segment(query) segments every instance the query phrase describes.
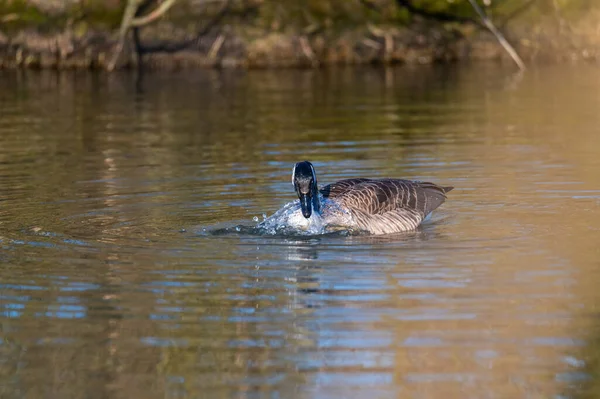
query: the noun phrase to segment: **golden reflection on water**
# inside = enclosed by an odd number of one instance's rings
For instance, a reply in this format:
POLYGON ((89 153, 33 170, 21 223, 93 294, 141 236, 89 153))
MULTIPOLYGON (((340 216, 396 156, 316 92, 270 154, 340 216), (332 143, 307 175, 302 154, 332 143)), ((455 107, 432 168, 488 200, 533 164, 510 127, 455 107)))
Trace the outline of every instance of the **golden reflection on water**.
POLYGON ((198 73, 187 76, 150 75, 137 82, 132 76, 0 73, 0 261, 2 346, 1 386, 7 397, 412 397, 479 398, 552 397, 597 392, 597 268, 600 213, 600 134, 600 72, 592 68, 549 67, 518 76, 490 66, 471 69, 415 69, 198 73), (289 178, 292 163, 300 159, 314 160, 321 184, 352 176, 402 177, 429 180, 457 187, 430 223, 418 232, 388 237, 321 237, 308 240, 238 236, 213 236, 196 232, 215 224, 251 223, 252 217, 272 212, 294 197, 289 178))

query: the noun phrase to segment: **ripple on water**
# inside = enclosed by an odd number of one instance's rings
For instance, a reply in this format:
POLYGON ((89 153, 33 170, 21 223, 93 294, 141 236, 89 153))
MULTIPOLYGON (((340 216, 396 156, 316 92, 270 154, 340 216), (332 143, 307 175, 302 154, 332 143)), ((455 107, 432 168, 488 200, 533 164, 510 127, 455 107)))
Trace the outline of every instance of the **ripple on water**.
POLYGON ((319 398, 411 397, 419 398, 558 397, 568 388, 596 383, 598 271, 597 230, 599 213, 598 70, 533 70, 505 91, 506 69, 419 68, 301 71, 143 75, 136 83, 126 75, 2 74, 0 81, 0 358, 3 397, 226 397, 319 398), (397 177, 431 181, 457 186, 442 209, 416 231, 379 237, 343 231, 330 234, 301 217, 288 180, 293 162, 308 158, 318 164, 325 183, 353 177, 397 177), (267 210, 271 216, 250 221, 267 210))

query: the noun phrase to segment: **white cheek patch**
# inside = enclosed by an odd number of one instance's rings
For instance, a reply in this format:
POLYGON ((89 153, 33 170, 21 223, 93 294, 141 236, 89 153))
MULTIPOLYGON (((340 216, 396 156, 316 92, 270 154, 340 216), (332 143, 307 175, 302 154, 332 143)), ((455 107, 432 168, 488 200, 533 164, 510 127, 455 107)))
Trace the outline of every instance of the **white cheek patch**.
POLYGON ((296 163, 293 167, 292 174, 292 183, 294 186, 295 177, 295 173, 296 165, 297 165, 296 163))

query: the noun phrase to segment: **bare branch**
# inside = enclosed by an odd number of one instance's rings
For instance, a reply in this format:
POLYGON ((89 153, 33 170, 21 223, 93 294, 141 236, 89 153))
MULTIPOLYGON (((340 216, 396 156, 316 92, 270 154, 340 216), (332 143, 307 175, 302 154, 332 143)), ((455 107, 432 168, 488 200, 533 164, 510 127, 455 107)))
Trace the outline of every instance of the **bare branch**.
POLYGON ((493 24, 475 0, 468 0, 476 12, 480 17, 482 19, 483 23, 497 39, 521 70, 525 70, 526 66, 518 54, 497 28, 493 24))
POLYGON ((130 28, 132 20, 134 19, 139 6, 141 5, 144 0, 128 0, 123 16, 120 29, 117 47, 110 62, 106 68, 110 71, 114 70, 120 57, 125 45, 127 34, 130 28))
POLYGON ((154 21, 159 18, 169 10, 176 1, 177 0, 166 0, 160 4, 155 10, 145 16, 141 17, 134 18, 131 22, 130 27, 140 27, 148 24, 154 21))
POLYGON ((156 20, 164 14, 177 0, 166 0, 159 5, 155 10, 142 17, 137 17, 138 13, 150 5, 150 0, 128 0, 123 16, 120 29, 117 47, 110 62, 106 68, 110 71, 114 70, 124 49, 126 43, 127 35, 130 29, 134 27, 134 38, 136 49, 136 53, 140 55, 139 33, 137 29, 150 23, 156 20))
POLYGON ((207 56, 211 59, 215 59, 219 51, 225 40, 225 36, 222 34, 217 37, 217 38, 213 43, 210 50, 207 56))

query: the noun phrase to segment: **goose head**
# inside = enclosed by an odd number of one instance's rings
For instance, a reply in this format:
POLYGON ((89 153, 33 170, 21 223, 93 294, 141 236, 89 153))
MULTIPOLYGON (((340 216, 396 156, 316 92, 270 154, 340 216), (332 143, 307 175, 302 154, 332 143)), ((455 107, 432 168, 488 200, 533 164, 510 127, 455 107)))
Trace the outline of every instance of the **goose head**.
POLYGON ((320 212, 320 202, 319 198, 316 174, 313 165, 307 161, 303 161, 295 164, 292 177, 292 182, 299 199, 303 216, 307 219, 311 217, 313 211, 317 213, 320 212))

